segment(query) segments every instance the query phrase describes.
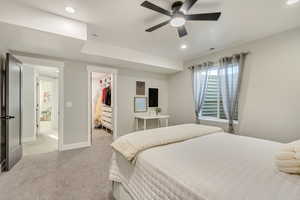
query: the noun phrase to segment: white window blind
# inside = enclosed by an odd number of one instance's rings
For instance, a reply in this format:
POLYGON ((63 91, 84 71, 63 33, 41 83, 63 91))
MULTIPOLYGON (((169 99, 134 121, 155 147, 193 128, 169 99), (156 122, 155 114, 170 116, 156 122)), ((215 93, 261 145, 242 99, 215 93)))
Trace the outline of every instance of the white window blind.
MULTIPOLYGON (((201 112, 199 118, 209 118, 222 119, 226 119, 226 117, 223 108, 222 99, 220 90, 219 86, 218 71, 217 66, 216 68, 212 68, 209 72, 208 76, 208 80, 207 87, 201 112)), ((238 119, 237 112, 236 113, 235 120, 237 120, 238 119)))

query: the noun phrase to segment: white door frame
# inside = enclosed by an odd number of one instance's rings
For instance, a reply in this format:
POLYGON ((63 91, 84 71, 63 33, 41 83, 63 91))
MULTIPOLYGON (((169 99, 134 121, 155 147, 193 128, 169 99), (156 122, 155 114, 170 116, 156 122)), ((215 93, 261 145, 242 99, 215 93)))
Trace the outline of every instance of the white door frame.
POLYGON ((37 137, 39 132, 40 132, 40 88, 39 83, 40 85, 38 73, 35 70, 34 75, 35 80, 34 89, 35 93, 34 94, 35 96, 34 101, 35 117, 35 132, 34 136, 35 138, 37 137))
MULTIPOLYGON (((63 139, 64 132, 63 134, 64 127, 63 129, 64 115, 64 63, 60 62, 62 64, 55 66, 38 65, 41 66, 50 67, 54 67, 58 69, 59 70, 58 83, 59 96, 58 101, 58 151, 63 151, 63 139)), ((33 62, 35 64, 31 64, 31 62, 24 62, 26 68, 26 64, 29 65, 37 65, 37 63, 33 62)), ((36 109, 36 104, 35 107, 36 109)))
POLYGON ((63 151, 64 127, 63 128, 64 121, 64 65, 59 67, 58 66, 59 71, 58 84, 59 95, 58 102, 58 151, 63 151))
POLYGON ((116 69, 106 67, 96 66, 87 66, 88 76, 88 133, 88 142, 89 146, 91 146, 91 142, 92 138, 91 139, 92 125, 92 100, 91 95, 92 97, 92 87, 91 83, 92 77, 92 72, 107 73, 111 73, 112 75, 113 86, 112 89, 113 115, 113 138, 115 138, 118 136, 117 123, 117 97, 117 82, 118 70, 116 69))

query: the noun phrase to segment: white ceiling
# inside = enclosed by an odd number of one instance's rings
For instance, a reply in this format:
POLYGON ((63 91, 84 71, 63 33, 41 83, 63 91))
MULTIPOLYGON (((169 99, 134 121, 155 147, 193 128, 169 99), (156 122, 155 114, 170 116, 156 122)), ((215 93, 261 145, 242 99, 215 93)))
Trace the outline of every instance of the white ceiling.
MULTIPOLYGON (((7 50, 11 50, 16 55, 21 56, 21 61, 38 65, 43 64, 44 60, 54 60, 62 62, 69 61, 87 63, 90 65, 99 65, 112 66, 122 68, 129 68, 138 70, 162 73, 173 73, 177 71, 175 70, 160 67, 127 61, 95 55, 82 54, 81 51, 84 46, 84 41, 79 40, 72 38, 35 30, 18 26, 11 25, 0 22, 0 52, 7 50), (32 62, 32 59, 37 61, 32 62), (28 61, 30 57, 32 58, 28 61)), ((56 66, 58 65, 46 62, 46 66, 56 66)))
MULTIPOLYGON (((98 41, 117 46, 131 49, 155 55, 184 60, 185 61, 209 53, 209 48, 213 47, 219 49, 261 38, 299 26, 300 26, 300 6, 296 5, 288 7, 285 3, 287 0, 199 0, 190 13, 222 11, 222 16, 218 22, 188 22, 186 26, 189 34, 186 38, 179 39, 174 28, 168 26, 164 27, 159 30, 152 33, 145 33, 145 28, 149 27, 165 19, 165 17, 152 11, 141 7, 142 0, 50 0, 13 0, 28 6, 36 8, 59 15, 78 20, 87 23, 89 35, 95 33, 99 35, 98 41), (76 10, 76 14, 69 14, 64 11, 65 6, 73 6, 76 10), (188 48, 184 51, 179 48, 182 43, 188 44, 188 48)), ((173 0, 149 0, 167 9, 170 7, 173 0)))

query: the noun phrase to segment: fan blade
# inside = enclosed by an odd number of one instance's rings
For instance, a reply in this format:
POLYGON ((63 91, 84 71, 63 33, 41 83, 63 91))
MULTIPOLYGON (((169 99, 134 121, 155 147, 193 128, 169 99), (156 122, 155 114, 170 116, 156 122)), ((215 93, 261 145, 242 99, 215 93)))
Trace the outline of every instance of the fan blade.
POLYGON ((161 23, 146 30, 147 32, 151 32, 157 29, 162 27, 163 26, 167 25, 170 21, 171 20, 167 20, 167 21, 161 23))
POLYGON ((209 13, 199 14, 185 15, 186 20, 193 20, 208 21, 217 21, 221 15, 221 13, 219 12, 215 12, 217 13, 209 13))
POLYGON ((180 38, 186 36, 188 34, 186 29, 185 26, 180 26, 182 27, 178 27, 177 30, 180 38))
POLYGON ((168 11, 158 6, 155 6, 157 5, 150 3, 152 2, 144 1, 141 5, 141 6, 155 11, 168 16, 171 16, 171 13, 168 11))
POLYGON ((181 5, 180 11, 185 13, 190 10, 190 8, 198 1, 196 0, 185 0, 185 1, 182 6, 181 5))

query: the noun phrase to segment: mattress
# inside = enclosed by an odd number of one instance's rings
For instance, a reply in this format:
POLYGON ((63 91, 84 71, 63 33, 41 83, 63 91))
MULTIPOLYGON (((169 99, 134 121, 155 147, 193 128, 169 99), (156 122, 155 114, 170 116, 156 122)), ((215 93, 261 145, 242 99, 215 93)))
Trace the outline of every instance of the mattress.
POLYGON ((110 180, 120 183, 129 194, 133 200, 181 200, 185 199, 194 200, 278 200, 286 199, 293 200, 300 200, 300 176, 285 174, 277 170, 274 164, 274 155, 279 147, 280 143, 223 133, 216 133, 210 135, 204 136, 178 143, 152 148, 142 152, 138 156, 136 164, 132 165, 119 154, 115 153, 110 173, 110 180))

